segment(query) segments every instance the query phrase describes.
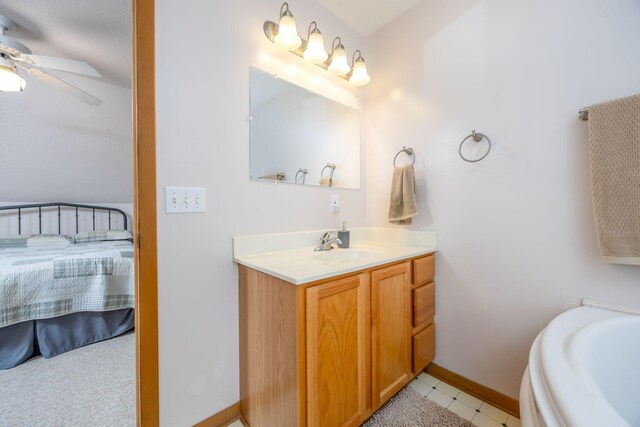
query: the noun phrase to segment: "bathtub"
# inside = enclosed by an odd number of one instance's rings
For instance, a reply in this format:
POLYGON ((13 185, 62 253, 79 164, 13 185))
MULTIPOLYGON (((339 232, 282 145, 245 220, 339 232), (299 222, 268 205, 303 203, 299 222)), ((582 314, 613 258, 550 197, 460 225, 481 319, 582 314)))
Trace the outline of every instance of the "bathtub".
POLYGON ((557 426, 580 427, 599 427, 640 426, 640 315, 592 306, 583 306, 568 311, 558 316, 538 335, 531 348, 528 366, 523 377, 520 393, 520 411, 522 426, 527 427, 557 426))

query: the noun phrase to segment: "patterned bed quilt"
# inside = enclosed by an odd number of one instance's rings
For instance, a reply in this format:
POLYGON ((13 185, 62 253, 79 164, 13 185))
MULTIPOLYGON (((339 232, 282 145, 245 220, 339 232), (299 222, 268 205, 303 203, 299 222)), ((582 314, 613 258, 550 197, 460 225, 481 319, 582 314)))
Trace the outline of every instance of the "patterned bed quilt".
POLYGON ((72 244, 65 247, 0 247, 0 328, 28 320, 50 318, 83 311, 107 311, 134 307, 133 246, 129 241, 106 241, 72 244))

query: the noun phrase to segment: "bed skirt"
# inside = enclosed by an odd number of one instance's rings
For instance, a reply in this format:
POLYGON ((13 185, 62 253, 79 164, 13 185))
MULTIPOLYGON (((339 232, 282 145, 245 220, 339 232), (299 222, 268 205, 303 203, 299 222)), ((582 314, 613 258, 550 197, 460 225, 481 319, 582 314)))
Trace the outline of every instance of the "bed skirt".
POLYGON ((26 321, 0 328, 0 369, 10 369, 37 355, 41 355, 45 358, 49 358, 83 346, 118 336, 134 328, 134 309, 120 309, 106 312, 81 312, 48 319, 26 321))

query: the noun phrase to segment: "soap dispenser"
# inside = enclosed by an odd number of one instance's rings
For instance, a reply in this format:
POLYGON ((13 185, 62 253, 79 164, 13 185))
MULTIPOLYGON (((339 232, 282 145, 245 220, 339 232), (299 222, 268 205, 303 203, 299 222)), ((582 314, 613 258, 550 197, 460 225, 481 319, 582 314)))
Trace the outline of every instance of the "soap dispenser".
POLYGON ((347 223, 348 222, 343 222, 343 226, 342 230, 338 231, 338 238, 342 243, 338 244, 339 248, 349 248, 350 244, 350 231, 348 231, 346 227, 347 223))

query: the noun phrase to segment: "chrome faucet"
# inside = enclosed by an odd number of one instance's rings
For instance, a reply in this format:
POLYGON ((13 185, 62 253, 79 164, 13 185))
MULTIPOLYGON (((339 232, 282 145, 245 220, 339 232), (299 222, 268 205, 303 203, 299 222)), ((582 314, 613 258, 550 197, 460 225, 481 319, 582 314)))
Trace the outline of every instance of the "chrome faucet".
POLYGON ((333 231, 327 231, 323 236, 320 245, 313 250, 318 251, 327 251, 333 249, 333 244, 342 244, 341 240, 337 238, 337 232, 333 231))

